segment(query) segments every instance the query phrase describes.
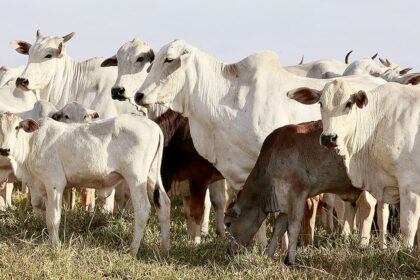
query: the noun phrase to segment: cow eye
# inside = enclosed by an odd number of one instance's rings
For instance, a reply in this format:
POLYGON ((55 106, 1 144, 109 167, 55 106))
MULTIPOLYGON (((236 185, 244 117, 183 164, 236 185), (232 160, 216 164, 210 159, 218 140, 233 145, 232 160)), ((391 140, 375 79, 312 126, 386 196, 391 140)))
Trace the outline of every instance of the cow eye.
POLYGON ((67 115, 64 116, 66 117, 64 118, 69 119, 69 116, 67 115))
POLYGON ((15 130, 19 130, 19 126, 17 126, 16 125, 15 130))
POLYGON ((87 115, 85 115, 84 117, 85 121, 87 119, 87 115))
POLYGON ((174 59, 166 58, 164 62, 165 63, 171 63, 173 60, 174 59))
POLYGON ((44 57, 48 59, 53 57, 52 56, 51 54, 50 54, 48 54, 44 57))
POLYGON ((144 57, 138 57, 136 61, 137 62, 142 62, 144 59, 144 57))
POLYGON ((345 106, 346 110, 348 108, 351 108, 353 104, 353 102, 351 101, 347 101, 347 102, 345 106))

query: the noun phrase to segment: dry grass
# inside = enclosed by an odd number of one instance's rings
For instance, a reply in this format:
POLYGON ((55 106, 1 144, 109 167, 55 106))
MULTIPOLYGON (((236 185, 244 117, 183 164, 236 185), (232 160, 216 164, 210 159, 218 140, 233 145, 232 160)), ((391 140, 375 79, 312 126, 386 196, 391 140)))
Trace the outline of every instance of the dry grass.
POLYGON ((194 246, 186 237, 186 229, 180 201, 173 201, 171 230, 172 236, 171 256, 167 259, 161 258, 158 253, 159 229, 156 217, 153 213, 148 224, 138 260, 128 255, 128 247, 131 237, 133 216, 128 212, 116 214, 112 217, 107 217, 97 212, 95 214, 85 213, 79 209, 63 212, 61 238, 63 242, 61 249, 53 250, 49 245, 44 222, 36 218, 25 208, 26 200, 21 196, 16 196, 17 208, 0 214, 0 277, 6 279, 101 279, 197 279, 201 278, 228 279, 234 278, 257 279, 348 278, 346 279, 413 278, 420 277, 420 258, 418 254, 413 254, 401 249, 401 243, 398 238, 391 238, 389 248, 384 251, 379 250, 376 238, 370 247, 363 249, 357 246, 357 237, 345 239, 339 236, 330 236, 321 230, 317 231, 316 246, 312 248, 301 248, 298 253, 298 266, 290 268, 279 262, 279 256, 274 260, 260 253, 256 247, 250 248, 246 253, 235 256, 229 256, 225 253, 228 247, 228 239, 217 238, 213 229, 200 246, 194 246))

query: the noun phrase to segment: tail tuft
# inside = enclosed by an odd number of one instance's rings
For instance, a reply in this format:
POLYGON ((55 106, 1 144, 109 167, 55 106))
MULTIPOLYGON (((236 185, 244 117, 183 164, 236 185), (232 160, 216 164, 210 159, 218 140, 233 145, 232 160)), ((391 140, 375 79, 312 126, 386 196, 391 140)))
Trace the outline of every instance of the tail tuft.
POLYGON ((160 198, 160 193, 159 186, 156 185, 153 193, 153 198, 155 206, 159 208, 161 207, 159 200, 160 198))

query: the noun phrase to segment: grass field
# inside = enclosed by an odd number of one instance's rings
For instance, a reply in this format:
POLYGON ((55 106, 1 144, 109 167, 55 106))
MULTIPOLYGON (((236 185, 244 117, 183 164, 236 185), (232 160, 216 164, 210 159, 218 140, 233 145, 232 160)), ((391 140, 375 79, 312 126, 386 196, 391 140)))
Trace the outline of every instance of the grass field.
POLYGON ((349 279, 420 278, 420 255, 401 249, 401 242, 397 237, 391 238, 388 250, 380 251, 375 237, 370 247, 362 249, 357 244, 357 238, 353 236, 345 239, 337 235, 329 235, 319 228, 316 233, 316 246, 309 248, 299 248, 296 267, 287 267, 280 262, 278 254, 275 260, 267 257, 254 246, 242 255, 230 256, 226 254, 229 242, 228 238, 217 238, 214 231, 214 215, 209 236, 204 239, 201 245, 196 246, 187 240, 185 222, 180 201, 175 199, 172 204, 171 235, 172 243, 170 257, 166 259, 160 257, 158 252, 159 238, 159 228, 156 215, 152 214, 147 227, 138 260, 133 258, 128 252, 132 234, 133 215, 128 211, 107 217, 98 212, 86 213, 78 209, 74 211, 63 211, 60 236, 63 242, 60 249, 54 250, 49 246, 47 233, 44 222, 33 215, 26 207, 26 199, 18 194, 15 198, 17 209, 0 213, 0 278, 5 279, 193 279, 241 279, 282 279, 345 278, 349 279))

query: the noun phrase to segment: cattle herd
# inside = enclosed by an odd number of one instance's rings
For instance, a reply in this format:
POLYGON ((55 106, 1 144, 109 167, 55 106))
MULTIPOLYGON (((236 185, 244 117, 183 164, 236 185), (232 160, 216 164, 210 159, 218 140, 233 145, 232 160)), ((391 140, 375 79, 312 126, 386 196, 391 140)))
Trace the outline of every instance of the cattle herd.
POLYGON ((210 200, 216 210, 217 235, 224 236, 226 229, 233 237, 229 252, 238 253, 254 239, 272 255, 277 251, 281 236, 287 251, 286 263, 294 264, 299 236, 304 244, 313 244, 316 213, 321 211, 321 224, 328 230, 333 230, 335 216, 344 235, 356 229, 360 234, 360 244, 365 247, 369 242, 376 205, 380 247, 386 249, 386 236, 390 207, 399 207, 400 231, 408 248, 414 248, 417 232, 417 248, 420 248, 420 93, 420 73, 410 73, 411 68, 402 68, 387 59, 375 60, 377 55, 349 63, 349 52, 343 62, 333 59, 325 59, 283 68, 274 52, 266 51, 253 54, 236 63, 227 64, 181 39, 168 43, 156 53, 147 43, 137 39, 124 43, 113 57, 106 58, 97 57, 81 62, 74 61, 66 52, 66 45, 75 33, 62 36, 44 36, 38 29, 34 44, 19 40, 9 43, 17 52, 28 56, 27 65, 14 68, 0 67, 0 171, 1 191, 0 208, 13 207, 12 198, 13 183, 19 179, 34 213, 45 218, 51 244, 56 247, 59 243, 59 228, 63 203, 70 208, 75 207, 75 189, 81 189, 83 208, 92 212, 97 201, 102 212, 110 213, 123 208, 131 201, 134 217, 134 230, 131 248, 133 255, 137 255, 152 204, 156 207, 161 230, 161 255, 168 255, 170 250, 170 195, 178 191, 183 195, 189 237, 197 244, 208 230, 210 200), (273 235, 268 246, 265 222, 270 212, 275 215, 273 235), (188 181, 188 187, 182 190, 175 182, 188 181))

